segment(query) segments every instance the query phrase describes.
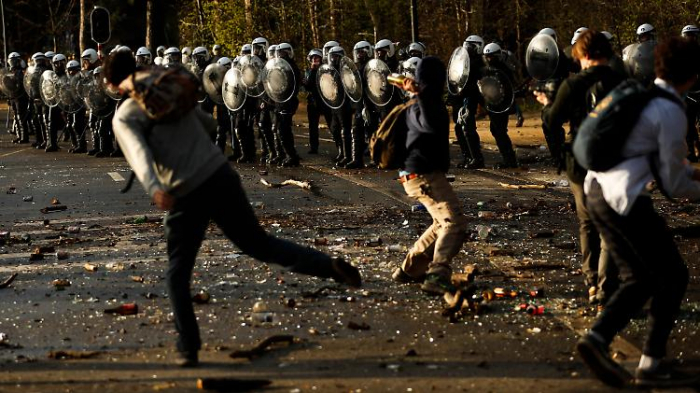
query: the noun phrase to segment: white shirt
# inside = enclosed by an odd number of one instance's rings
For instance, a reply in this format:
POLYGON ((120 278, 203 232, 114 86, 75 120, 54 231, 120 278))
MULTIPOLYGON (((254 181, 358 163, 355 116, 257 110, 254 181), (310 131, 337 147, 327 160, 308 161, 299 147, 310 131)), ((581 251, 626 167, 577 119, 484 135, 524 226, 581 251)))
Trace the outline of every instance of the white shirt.
MULTIPOLYGON (((642 112, 638 121, 632 130, 623 148, 623 157, 631 157, 605 172, 589 171, 585 180, 584 189, 587 194, 594 179, 600 184, 604 199, 613 210, 623 216, 627 215, 637 199, 641 195, 649 195, 645 186, 654 179, 648 160, 651 154, 656 162, 662 187, 672 197, 688 198, 692 200, 700 200, 700 183, 692 180, 693 169, 686 159, 688 151, 685 139, 687 130, 687 118, 683 108, 668 99, 659 97, 651 100, 642 112)), ((679 97, 677 92, 666 81, 657 78, 654 82, 657 86, 679 97)))

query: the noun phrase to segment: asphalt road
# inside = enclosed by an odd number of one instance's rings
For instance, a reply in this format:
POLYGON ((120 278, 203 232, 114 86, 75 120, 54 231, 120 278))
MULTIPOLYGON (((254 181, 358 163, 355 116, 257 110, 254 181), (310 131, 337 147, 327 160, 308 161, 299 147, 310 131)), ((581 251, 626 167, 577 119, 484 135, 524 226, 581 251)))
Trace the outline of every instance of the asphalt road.
MULTIPOLYGON (((138 184, 127 194, 118 193, 130 171, 124 160, 71 155, 64 151, 50 154, 9 143, 9 134, 0 134, 0 231, 10 232, 8 243, 0 247, 0 277, 19 274, 9 288, 0 290, 0 333, 7 334, 0 347, 0 392, 98 392, 193 391, 198 377, 267 378, 273 383, 266 391, 303 392, 391 392, 462 391, 494 392, 605 391, 610 390, 592 378, 573 350, 577 337, 591 322, 595 311, 586 306, 577 245, 577 228, 568 188, 558 182, 564 179, 539 161, 540 149, 520 148, 519 153, 528 168, 514 171, 454 169, 454 185, 470 223, 470 237, 453 264, 458 273, 471 264, 480 270, 475 282, 480 291, 499 287, 512 288, 519 293, 515 299, 499 299, 486 304, 478 315, 466 310, 451 320, 442 315, 444 300, 423 295, 416 286, 393 284, 389 274, 403 260, 403 252, 431 221, 425 212, 413 212, 393 172, 370 169, 349 171, 333 169, 329 163, 335 153, 325 131, 320 156, 307 156, 303 147, 305 128, 296 129, 304 166, 292 169, 267 168, 257 165, 235 165, 263 226, 271 233, 344 257, 360 268, 366 285, 353 291, 323 280, 298 275, 251 260, 212 226, 199 255, 192 290, 209 292, 213 300, 196 308, 204 343, 201 368, 184 371, 173 366, 174 332, 164 281, 166 261, 161 212, 156 210, 138 184), (252 360, 229 358, 231 351, 251 347, 259 340, 277 334, 294 335, 294 344, 274 347, 252 360), (138 315, 116 317, 102 313, 105 308, 134 301, 140 306, 138 315), (293 186, 270 188, 259 182, 262 177, 275 184, 290 179, 312 182, 313 192, 293 186), (545 316, 530 316, 514 308, 525 301, 545 305, 545 316), (55 360, 48 357, 50 351, 75 351, 87 359, 55 360), (46 215, 39 211, 55 198, 68 209, 46 215), (545 297, 532 300, 526 294, 531 288, 544 288, 545 297), (42 260, 29 260, 36 247, 49 247, 42 260), (255 302, 263 302, 270 314, 262 316, 252 311, 255 302), (502 184, 547 186, 536 190, 504 188, 502 184), (52 283, 59 278, 72 284, 59 291, 52 283), (479 211, 494 212, 487 218, 479 217, 479 211), (85 263, 98 267, 96 271, 85 270, 85 263), (488 231, 487 237, 479 236, 478 229, 488 231), (65 260, 55 254, 67 252, 65 260)), ((690 370, 700 370, 700 278, 697 233, 687 231, 677 239, 691 269, 691 285, 669 349, 690 370)), ((614 347, 616 358, 631 371, 636 366, 645 320, 635 320, 614 347)), ((673 205, 659 201, 672 227, 695 228, 698 209, 695 205, 673 205)), ((486 159, 497 161, 491 151, 486 159)))

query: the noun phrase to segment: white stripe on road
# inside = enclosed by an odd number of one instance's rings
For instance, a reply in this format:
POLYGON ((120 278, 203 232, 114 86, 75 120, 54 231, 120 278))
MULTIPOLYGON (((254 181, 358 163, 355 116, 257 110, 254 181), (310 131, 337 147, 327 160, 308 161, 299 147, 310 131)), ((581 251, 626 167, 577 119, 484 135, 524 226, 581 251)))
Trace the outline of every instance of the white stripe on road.
POLYGON ((126 181, 125 180, 125 179, 120 173, 116 172, 109 172, 108 175, 116 182, 126 181))
POLYGON ((8 153, 1 155, 0 154, 0 158, 5 157, 19 153, 30 149, 26 148, 24 149, 23 149, 8 153))

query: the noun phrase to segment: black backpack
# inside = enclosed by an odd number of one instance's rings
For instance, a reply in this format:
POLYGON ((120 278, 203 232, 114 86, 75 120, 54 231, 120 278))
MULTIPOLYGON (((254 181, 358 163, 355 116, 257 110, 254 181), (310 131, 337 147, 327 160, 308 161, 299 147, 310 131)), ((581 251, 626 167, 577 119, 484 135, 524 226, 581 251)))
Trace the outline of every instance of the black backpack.
POLYGON ((642 85, 638 80, 628 79, 621 83, 599 102, 580 125, 572 149, 577 162, 585 169, 600 172, 609 170, 623 161, 622 150, 642 111, 653 98, 664 97, 682 106, 684 105, 676 96, 656 86, 649 88, 642 85))

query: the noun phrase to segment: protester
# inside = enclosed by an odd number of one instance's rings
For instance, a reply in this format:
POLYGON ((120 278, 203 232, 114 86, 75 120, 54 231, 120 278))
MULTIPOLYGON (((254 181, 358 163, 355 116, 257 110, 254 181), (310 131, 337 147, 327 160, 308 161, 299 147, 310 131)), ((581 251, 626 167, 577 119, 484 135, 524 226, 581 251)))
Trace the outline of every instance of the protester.
MULTIPOLYGON (((131 95, 120 107, 115 115, 113 123, 116 136, 132 169, 158 208, 168 211, 165 222, 169 266, 167 272, 167 286, 179 337, 177 345, 180 357, 177 363, 184 367, 197 366, 201 342, 190 294, 190 281, 197 253, 210 220, 214 221, 228 238, 245 253, 263 262, 281 264, 293 272, 332 278, 340 282, 357 287, 361 285, 361 278, 357 269, 340 258, 333 258, 321 252, 268 235, 259 224, 241 184, 239 175, 230 167, 220 149, 211 142, 207 131, 217 126, 212 117, 196 107, 172 121, 156 121, 151 119, 142 102, 137 101, 135 91, 140 83, 152 83, 149 88, 152 95, 158 87, 152 74, 163 70, 137 70, 133 57, 126 53, 116 52, 107 59, 103 72, 108 83, 131 95)), ((178 97, 172 97, 165 102, 178 102, 178 97)))
POLYGON ((608 385, 621 387, 633 378, 610 357, 609 346, 613 339, 650 300, 649 319, 649 330, 634 378, 635 384, 646 387, 688 383, 692 377, 686 376, 661 360, 666 356, 666 345, 680 308, 688 282, 688 271, 665 221, 655 210, 647 185, 656 179, 657 185, 672 197, 700 200, 700 170, 694 168, 686 162, 687 148, 685 140, 687 124, 682 97, 697 80, 697 66, 700 62, 700 49, 697 43, 672 37, 655 48, 655 88, 662 90, 643 109, 622 150, 623 162, 604 172, 589 171, 585 180, 587 205, 591 218, 605 241, 623 280, 590 330, 576 345, 580 355, 596 376, 608 385))
POLYGON ((567 142, 562 146, 556 146, 557 152, 563 149, 567 175, 576 205, 576 212, 579 222, 580 247, 583 259, 582 266, 588 290, 589 302, 603 307, 618 285, 617 272, 614 263, 610 263, 607 249, 593 223, 587 210, 583 186, 586 170, 577 163, 571 151, 571 146, 580 124, 594 105, 623 80, 623 76, 616 73, 609 65, 609 59, 614 53, 607 38, 601 33, 588 29, 578 37, 571 54, 581 65, 582 71, 564 81, 557 92, 554 101, 550 102, 548 95, 542 91, 534 93, 540 103, 545 105, 542 116, 545 130, 561 130, 562 134, 553 139, 567 142), (567 120, 570 124, 568 138, 564 138, 563 125, 567 120))
POLYGON ((407 194, 422 204, 433 218, 433 223, 421 236, 409 252, 402 265, 396 269, 391 277, 397 282, 413 282, 422 280, 421 289, 426 292, 441 295, 448 291, 452 290, 450 262, 459 251, 465 239, 466 227, 466 220, 461 212, 460 203, 446 176, 449 165, 449 116, 442 98, 446 77, 445 65, 437 57, 426 57, 418 64, 415 81, 407 77, 402 88, 410 93, 414 93, 418 100, 406 111, 406 121, 408 130, 406 146, 408 151, 403 168, 400 172, 400 180, 407 194))

